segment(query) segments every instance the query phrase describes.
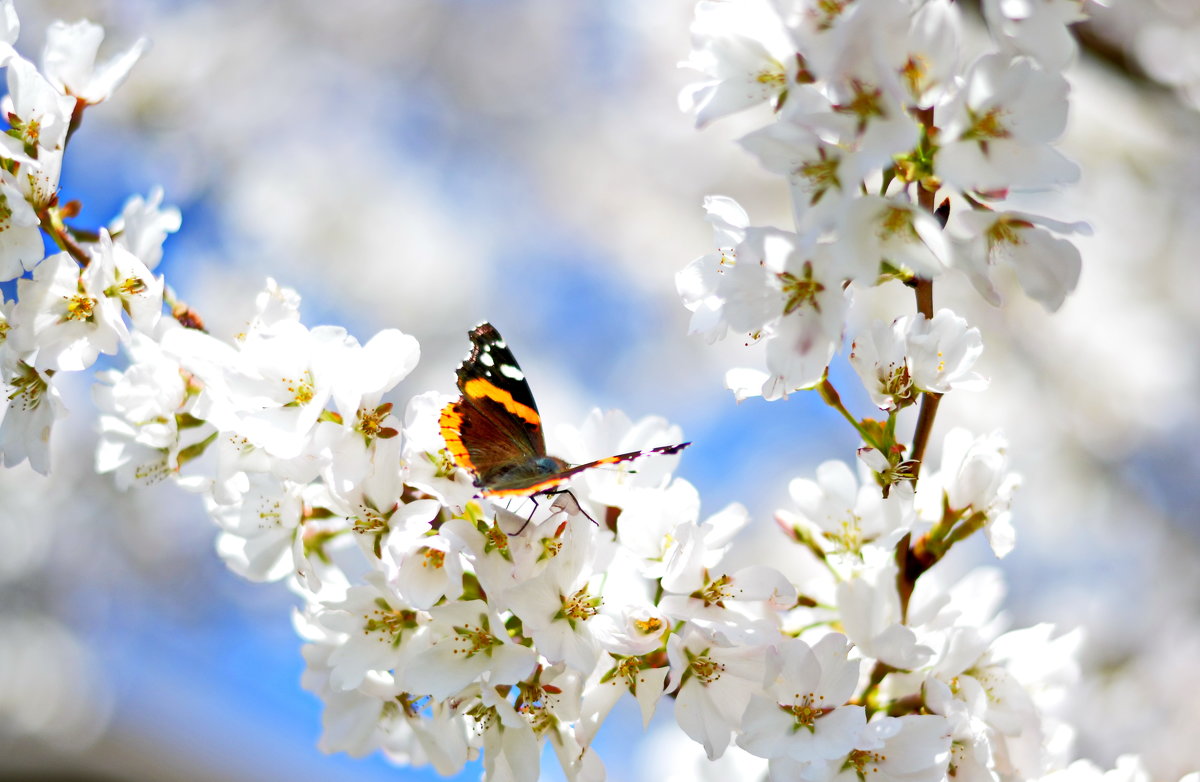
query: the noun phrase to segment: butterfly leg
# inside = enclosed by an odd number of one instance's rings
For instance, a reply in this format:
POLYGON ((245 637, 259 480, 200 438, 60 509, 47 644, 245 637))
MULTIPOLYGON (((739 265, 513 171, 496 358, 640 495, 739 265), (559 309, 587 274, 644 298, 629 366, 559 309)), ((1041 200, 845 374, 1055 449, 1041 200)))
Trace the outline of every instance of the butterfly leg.
MULTIPOLYGON (((568 489, 559 489, 550 491, 543 492, 545 496, 564 494, 569 495, 574 503, 577 510, 596 526, 600 525, 583 507, 576 496, 568 489)), ((533 495, 528 498, 533 502, 534 506, 526 520, 516 532, 508 533, 511 538, 520 535, 529 524, 540 505, 535 497, 538 495, 533 495)))
POLYGON ((507 534, 511 537, 515 537, 521 534, 531 521, 539 506, 535 496, 528 497, 533 503, 533 507, 528 517, 522 525, 516 532, 507 534))
POLYGON ((577 510, 596 526, 600 526, 598 522, 585 510, 577 498, 570 489, 559 489, 545 493, 550 494, 565 494, 570 496, 575 505, 577 510))

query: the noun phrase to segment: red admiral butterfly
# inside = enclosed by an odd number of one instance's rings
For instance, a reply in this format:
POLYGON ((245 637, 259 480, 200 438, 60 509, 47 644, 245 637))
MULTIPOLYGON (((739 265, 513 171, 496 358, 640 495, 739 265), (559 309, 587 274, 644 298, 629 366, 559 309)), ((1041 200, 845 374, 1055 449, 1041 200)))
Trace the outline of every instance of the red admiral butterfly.
POLYGON ((531 497, 568 491, 557 488, 575 474, 594 467, 624 462, 649 454, 676 454, 691 443, 659 447, 616 455, 575 466, 547 454, 538 410, 525 376, 500 334, 491 324, 484 322, 468 333, 472 346, 471 352, 457 370, 457 384, 462 396, 444 408, 440 415, 440 427, 447 446, 456 463, 474 475, 474 483, 485 497, 531 497))

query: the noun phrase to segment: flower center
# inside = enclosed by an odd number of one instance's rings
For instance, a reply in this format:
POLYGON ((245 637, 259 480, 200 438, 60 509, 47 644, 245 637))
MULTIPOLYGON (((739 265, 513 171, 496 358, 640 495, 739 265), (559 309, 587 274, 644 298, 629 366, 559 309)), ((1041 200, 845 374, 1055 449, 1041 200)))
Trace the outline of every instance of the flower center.
POLYGON ((966 140, 987 141, 993 139, 1006 138, 1010 136, 1010 132, 1003 122, 1004 112, 998 108, 993 108, 982 114, 977 114, 968 109, 968 113, 972 121, 971 125, 963 134, 962 138, 966 140))
POLYGON ((307 404, 312 401, 315 395, 315 385, 310 372, 305 372, 304 377, 300 380, 296 380, 284 378, 286 384, 287 392, 291 397, 291 401, 286 406, 302 406, 307 404))
POLYGON ((360 505, 360 515, 355 518, 353 527, 354 531, 360 534, 377 534, 389 530, 388 519, 390 514, 386 515, 375 509, 360 505))
POLYGON ((137 276, 126 278, 118 287, 119 296, 131 296, 143 293, 147 288, 145 282, 137 276))
POLYGON ((443 568, 445 559, 445 552, 441 550, 433 548, 426 548, 424 552, 424 561, 421 566, 440 570, 443 568))
POLYGON ((586 621, 598 613, 598 609, 601 603, 601 598, 591 596, 584 587, 570 596, 562 596, 562 616, 572 623, 577 620, 586 621))
POLYGON ((485 534, 488 540, 488 548, 502 552, 506 552, 508 548, 508 537, 506 533, 497 526, 494 525, 486 530, 485 534))
POLYGON ((910 388, 912 383, 911 376, 906 363, 902 362, 879 364, 877 372, 882 393, 895 398, 899 402, 903 401, 909 397, 910 388))
POLYGON ((912 54, 900 71, 902 77, 908 85, 911 94, 918 95, 922 92, 922 86, 925 82, 929 73, 929 65, 925 58, 916 54, 912 54))
POLYGON ((490 655, 491 649, 503 643, 494 636, 485 628, 481 626, 471 626, 455 626, 456 644, 452 650, 453 654, 463 654, 467 659, 479 653, 490 655))
POLYGON ((794 174, 807 181, 812 192, 811 203, 816 203, 827 189, 835 187, 840 189, 841 185, 838 176, 839 159, 828 157, 824 149, 819 152, 818 159, 804 162, 794 170, 794 174))
POLYGON ((382 435, 391 436, 394 430, 388 430, 383 427, 383 422, 394 406, 390 403, 386 403, 373 409, 359 408, 355 428, 369 440, 373 439, 382 435))
POLYGON ((22 361, 18 361, 18 370, 20 374, 17 374, 7 382, 14 390, 8 397, 9 402, 23 411, 27 411, 35 409, 39 406, 48 384, 34 368, 22 361))
POLYGON ((558 719, 552 711, 551 707, 555 699, 553 693, 559 692, 558 688, 551 686, 547 688, 536 684, 532 685, 521 684, 515 707, 526 719, 535 734, 541 735, 558 724, 558 719))
POLYGON ((65 320, 84 321, 92 321, 96 304, 96 299, 80 294, 70 297, 63 297, 67 302, 65 320))
POLYGON ((849 553, 857 553, 861 550, 864 540, 860 524, 860 518, 852 513, 849 518, 841 519, 838 523, 839 530, 824 533, 824 537, 838 546, 840 550, 849 553))
POLYGON ((477 704, 464 713, 474 720, 474 729, 479 736, 484 733, 494 724, 500 722, 499 714, 494 706, 486 706, 482 704, 477 704))
POLYGON ((620 660, 617 665, 616 675, 625 680, 630 688, 634 688, 639 679, 642 670, 639 658, 635 657, 627 657, 620 660))
POLYGON ((844 770, 853 770, 862 780, 868 772, 879 773, 878 763, 886 761, 886 755, 869 751, 856 749, 850 753, 843 767, 844 770))
POLYGON ((871 119, 885 115, 882 99, 882 90, 878 88, 855 79, 850 83, 853 94, 850 101, 833 106, 835 113, 849 114, 857 118, 857 131, 861 134, 871 119))
POLYGON ((912 215, 909 210, 895 206, 889 206, 880 220, 878 236, 881 240, 888 241, 897 238, 913 241, 919 239, 912 222, 912 215))
POLYGON ((405 631, 417 627, 417 615, 415 611, 408 609, 393 609, 384 599, 380 598, 375 601, 376 609, 364 615, 364 634, 376 633, 390 642, 393 647, 398 646, 405 631))
POLYGON ((258 509, 257 515, 262 523, 261 527, 265 529, 280 526, 282 515, 280 511, 282 504, 279 500, 269 500, 264 498, 263 502, 258 509))
POLYGON ((817 25, 818 29, 823 31, 828 29, 834 25, 838 17, 842 14, 846 7, 852 0, 818 0, 812 12, 817 18, 817 25))
POLYGON ((802 306, 809 306, 819 314, 821 310, 818 297, 825 289, 825 285, 818 280, 813 279, 813 266, 811 261, 805 261, 800 277, 789 272, 781 272, 777 274, 782 290, 786 297, 784 309, 784 315, 789 315, 802 306))
POLYGON ((803 728, 811 732, 815 730, 816 720, 834 710, 820 705, 825 696, 815 696, 814 692, 802 696, 796 692, 793 704, 779 704, 780 708, 794 717, 793 733, 803 728))
POLYGON ((761 70, 756 74, 755 79, 759 84, 768 85, 777 88, 785 87, 787 79, 785 70, 782 64, 776 61, 772 60, 770 66, 761 70))
POLYGON ((720 678, 725 668, 723 664, 709 658, 706 654, 702 654, 691 659, 690 664, 690 670, 700 682, 706 685, 713 683, 720 678))
POLYGON ((724 609, 724 600, 733 597, 736 591, 730 588, 732 580, 729 575, 723 575, 710 582, 702 589, 692 593, 691 597, 703 601, 706 608, 714 604, 724 609))
POLYGON ((1021 246, 1024 242, 1020 233, 1021 229, 1027 228, 1032 225, 1026 221, 1002 218, 993 223, 985 235, 990 252, 994 252, 1005 246, 1021 246))

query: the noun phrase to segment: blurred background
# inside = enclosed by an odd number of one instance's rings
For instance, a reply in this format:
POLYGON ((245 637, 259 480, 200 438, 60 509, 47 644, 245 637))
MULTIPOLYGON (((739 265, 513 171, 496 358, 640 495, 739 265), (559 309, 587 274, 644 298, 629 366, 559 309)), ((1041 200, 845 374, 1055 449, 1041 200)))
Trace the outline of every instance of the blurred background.
MULTIPOLYGON (((706 515, 735 500, 747 504, 756 520, 739 557, 801 556, 778 543, 771 512, 787 502, 787 482, 829 458, 849 459, 857 444, 843 424, 812 395, 737 405, 723 387, 724 370, 746 362, 739 342, 711 348, 686 336, 687 314, 674 293, 673 273, 712 245, 700 200, 713 192, 737 197, 757 224, 788 225, 787 190, 731 141, 765 119, 750 113, 696 133, 674 98, 693 75, 675 67, 688 53, 689 0, 406 0, 402 2, 287 0, 16 0, 23 27, 17 49, 36 60, 49 21, 88 18, 108 28, 107 56, 148 35, 154 44, 112 101, 90 110, 65 162, 63 192, 85 204, 79 225, 107 224, 128 197, 161 184, 184 218, 159 270, 219 335, 240 330, 267 275, 301 292, 304 322, 341 324, 363 341, 383 327, 397 327, 419 338, 424 358, 399 393, 450 389, 471 325, 488 318, 502 330, 531 379, 553 440, 554 422, 577 423, 592 405, 669 417, 693 440, 679 473, 700 488, 706 515)), ((955 423, 1007 432, 1015 467, 1026 479, 1015 507, 1018 548, 1002 563, 1014 627, 1045 621, 1085 629, 1084 680, 1064 708, 1078 730, 1077 754, 1109 767, 1119 753, 1138 752, 1159 781, 1199 767, 1200 550, 1200 262, 1200 6, 1191 0, 1116 0, 1079 31, 1082 53, 1072 70, 1072 121, 1062 148, 1084 169, 1082 184, 1036 205, 1054 218, 1091 221, 1079 290, 1054 317, 1014 294, 1003 309, 990 308, 958 280, 939 283, 936 297, 983 330, 988 392, 951 395, 940 408, 938 432, 955 423)), ((387 780, 436 778, 431 772, 319 753, 320 703, 298 687, 302 664, 285 588, 247 584, 225 570, 213 551, 214 529, 195 498, 167 485, 122 495, 91 471, 96 422, 85 376, 66 388, 71 416, 56 429, 54 474, 47 480, 22 467, 0 473, 0 780, 387 780)), ((607 722, 599 747, 613 780, 661 778, 662 740, 639 753, 614 750, 642 736, 637 724, 607 722)), ((978 544, 945 564, 957 573, 994 559, 978 544)), ((912 307, 900 297, 887 301, 889 318, 912 307)), ((833 377, 852 387, 840 357, 833 377)))

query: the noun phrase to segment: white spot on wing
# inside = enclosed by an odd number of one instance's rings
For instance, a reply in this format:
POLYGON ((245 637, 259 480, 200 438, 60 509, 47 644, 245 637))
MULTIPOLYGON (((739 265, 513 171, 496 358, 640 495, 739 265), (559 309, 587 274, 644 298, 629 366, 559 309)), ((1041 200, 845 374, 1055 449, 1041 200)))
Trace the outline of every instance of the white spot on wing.
POLYGON ((522 371, 518 367, 507 364, 499 366, 500 373, 509 378, 516 381, 523 381, 525 377, 522 371))
POLYGON ((480 354, 479 358, 479 362, 489 367, 494 366, 494 360, 490 352, 485 351, 480 354))

